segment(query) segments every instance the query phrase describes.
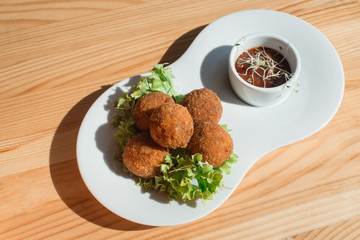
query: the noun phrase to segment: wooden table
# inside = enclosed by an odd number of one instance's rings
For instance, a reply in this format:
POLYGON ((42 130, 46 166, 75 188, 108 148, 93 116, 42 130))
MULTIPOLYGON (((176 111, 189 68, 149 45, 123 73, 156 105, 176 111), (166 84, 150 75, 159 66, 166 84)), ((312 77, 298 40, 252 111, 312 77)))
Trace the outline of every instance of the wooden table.
POLYGON ((162 1, 158 0, 130 1, 49 1, 3 0, 0 4, 0 99, 0 239, 109 239, 336 239, 360 239, 360 67, 360 1, 191 1, 162 1), (85 186, 80 176, 76 161, 75 149, 78 130, 85 113, 99 95, 112 85, 123 79, 148 71, 159 62, 173 62, 180 57, 196 36, 206 25, 220 17, 236 11, 261 8, 282 11, 304 19, 319 29, 332 42, 340 57, 344 68, 346 81, 343 101, 338 112, 327 126, 311 137, 272 152, 258 161, 247 174, 232 196, 216 211, 197 221, 179 226, 163 227, 149 227, 130 222, 113 214, 97 202, 85 186))

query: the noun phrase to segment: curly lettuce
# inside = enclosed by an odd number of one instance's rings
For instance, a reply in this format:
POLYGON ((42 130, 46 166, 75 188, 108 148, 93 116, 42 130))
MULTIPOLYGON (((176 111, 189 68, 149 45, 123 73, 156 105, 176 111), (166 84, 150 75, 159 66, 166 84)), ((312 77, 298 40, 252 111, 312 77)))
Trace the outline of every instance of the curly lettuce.
MULTIPOLYGON (((147 192, 152 189, 164 192, 167 194, 170 200, 179 199, 185 201, 200 198, 204 201, 212 199, 213 195, 223 186, 223 174, 231 174, 231 164, 236 163, 238 156, 233 153, 228 160, 222 165, 216 168, 202 160, 201 154, 190 155, 187 149, 179 149, 171 150, 171 154, 166 156, 164 163, 160 165, 161 174, 153 178, 143 178, 139 177, 137 185, 142 186, 147 192)), ((118 111, 111 123, 117 130, 113 138, 118 142, 118 152, 115 158, 122 163, 122 154, 127 143, 132 136, 140 132, 135 125, 132 113, 136 100, 141 97, 152 92, 162 92, 167 94, 174 98, 178 104, 182 99, 184 95, 178 94, 174 89, 172 80, 174 77, 170 68, 166 68, 161 64, 157 64, 150 73, 150 75, 142 77, 138 84, 134 86, 130 95, 126 94, 113 104, 118 111)), ((123 165, 122 165, 125 172, 132 173, 123 165)), ((226 125, 221 125, 225 130, 229 131, 226 125)))

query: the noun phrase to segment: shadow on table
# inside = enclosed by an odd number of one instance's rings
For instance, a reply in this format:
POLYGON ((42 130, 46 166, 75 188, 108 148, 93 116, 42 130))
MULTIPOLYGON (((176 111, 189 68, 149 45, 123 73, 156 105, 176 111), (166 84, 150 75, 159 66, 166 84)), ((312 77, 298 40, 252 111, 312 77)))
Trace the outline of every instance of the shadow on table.
POLYGON ((70 209, 83 218, 93 223, 103 227, 120 230, 140 230, 152 228, 152 227, 131 222, 120 217, 114 214, 101 205, 92 195, 84 184, 79 171, 76 159, 76 142, 77 136, 81 122, 89 108, 100 95, 111 86, 107 85, 85 97, 74 106, 70 110, 61 121, 56 131, 51 144, 50 155, 50 171, 53 183, 57 192, 63 201, 70 209))
POLYGON ((196 28, 184 34, 172 43, 159 62, 160 63, 166 63, 171 64, 173 63, 183 55, 196 37, 207 25, 203 25, 201 26, 196 28))
MULTIPOLYGON (((76 159, 76 142, 79 129, 82 121, 88 110, 99 96, 112 86, 107 84, 100 89, 90 94, 74 105, 64 117, 57 128, 51 143, 49 160, 50 172, 53 183, 58 194, 65 204, 75 213, 88 221, 100 226, 112 229, 125 231, 142 230, 150 229, 155 227, 138 224, 131 222, 116 215, 101 205, 92 195, 87 188, 81 177, 76 159)), ((169 48, 161 59, 159 63, 172 63, 178 59, 187 49, 194 39, 205 26, 201 26, 186 33, 177 39, 169 48)), ((138 75, 133 80, 138 80, 138 75)), ((135 84, 132 80, 130 84, 135 84)))

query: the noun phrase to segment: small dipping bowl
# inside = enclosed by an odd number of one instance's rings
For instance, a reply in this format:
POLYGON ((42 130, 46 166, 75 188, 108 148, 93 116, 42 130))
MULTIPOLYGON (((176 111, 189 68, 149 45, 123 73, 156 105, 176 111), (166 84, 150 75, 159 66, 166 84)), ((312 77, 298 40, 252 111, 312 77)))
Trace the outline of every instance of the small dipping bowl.
POLYGON ((287 40, 277 35, 268 33, 254 33, 245 36, 235 43, 230 53, 228 69, 231 86, 238 97, 247 103, 254 106, 261 107, 269 107, 277 105, 285 101, 289 96, 293 90, 297 78, 300 72, 301 66, 300 56, 294 46, 287 40), (265 47, 273 49, 277 51, 283 55, 289 64, 292 75, 288 81, 279 86, 266 88, 253 85, 242 78, 236 71, 235 66, 237 59, 242 53, 254 47, 265 47))

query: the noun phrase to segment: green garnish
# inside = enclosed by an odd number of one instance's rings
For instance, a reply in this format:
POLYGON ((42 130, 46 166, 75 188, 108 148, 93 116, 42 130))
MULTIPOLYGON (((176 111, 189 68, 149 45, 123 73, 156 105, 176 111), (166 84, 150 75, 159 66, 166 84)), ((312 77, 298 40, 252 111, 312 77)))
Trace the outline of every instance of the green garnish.
POLYGON ((183 201, 192 200, 197 197, 198 197, 204 200, 209 200, 216 192, 218 187, 222 187, 222 180, 223 176, 220 170, 213 169, 211 165, 207 164, 206 162, 202 162, 202 158, 201 154, 189 155, 185 150, 178 155, 172 156, 168 155, 165 159, 165 163, 160 165, 160 167, 162 174, 152 179, 140 180, 138 184, 144 186, 147 190, 154 189, 165 192, 167 193, 170 200, 177 199, 182 199, 183 201), (195 178, 196 182, 193 181, 195 178))
MULTIPOLYGON (((231 170, 231 165, 237 161, 237 155, 233 154, 230 157, 224 164, 216 168, 206 162, 203 162, 201 154, 190 155, 187 150, 179 148, 171 151, 171 155, 166 156, 165 163, 160 165, 161 174, 153 178, 143 178, 139 177, 137 185, 143 186, 146 191, 153 189, 167 193, 170 200, 176 199, 180 199, 184 201, 200 198, 204 201, 212 199, 217 190, 223 186, 223 173, 230 174, 231 170)), ((132 136, 140 132, 135 125, 132 115, 132 110, 137 99, 152 92, 162 92, 167 94, 174 98, 178 104, 184 96, 175 92, 172 81, 174 77, 170 68, 164 68, 163 64, 159 64, 154 67, 149 76, 142 77, 138 84, 134 86, 130 95, 126 94, 113 104, 118 111, 111 124, 119 130, 113 135, 118 144, 118 152, 115 158, 122 163, 122 155, 125 147, 132 136)), ((122 164, 124 172, 132 173, 122 164)), ((226 125, 221 125, 226 131, 230 131, 226 125)))
POLYGON ((176 99, 180 97, 179 96, 176 92, 173 86, 172 80, 174 77, 172 73, 170 68, 164 68, 162 64, 158 64, 156 65, 155 65, 153 70, 151 71, 149 76, 146 76, 142 77, 140 81, 136 87, 134 87, 131 97, 135 99, 135 100, 141 97, 142 96, 152 92, 162 92, 167 94, 176 99))

